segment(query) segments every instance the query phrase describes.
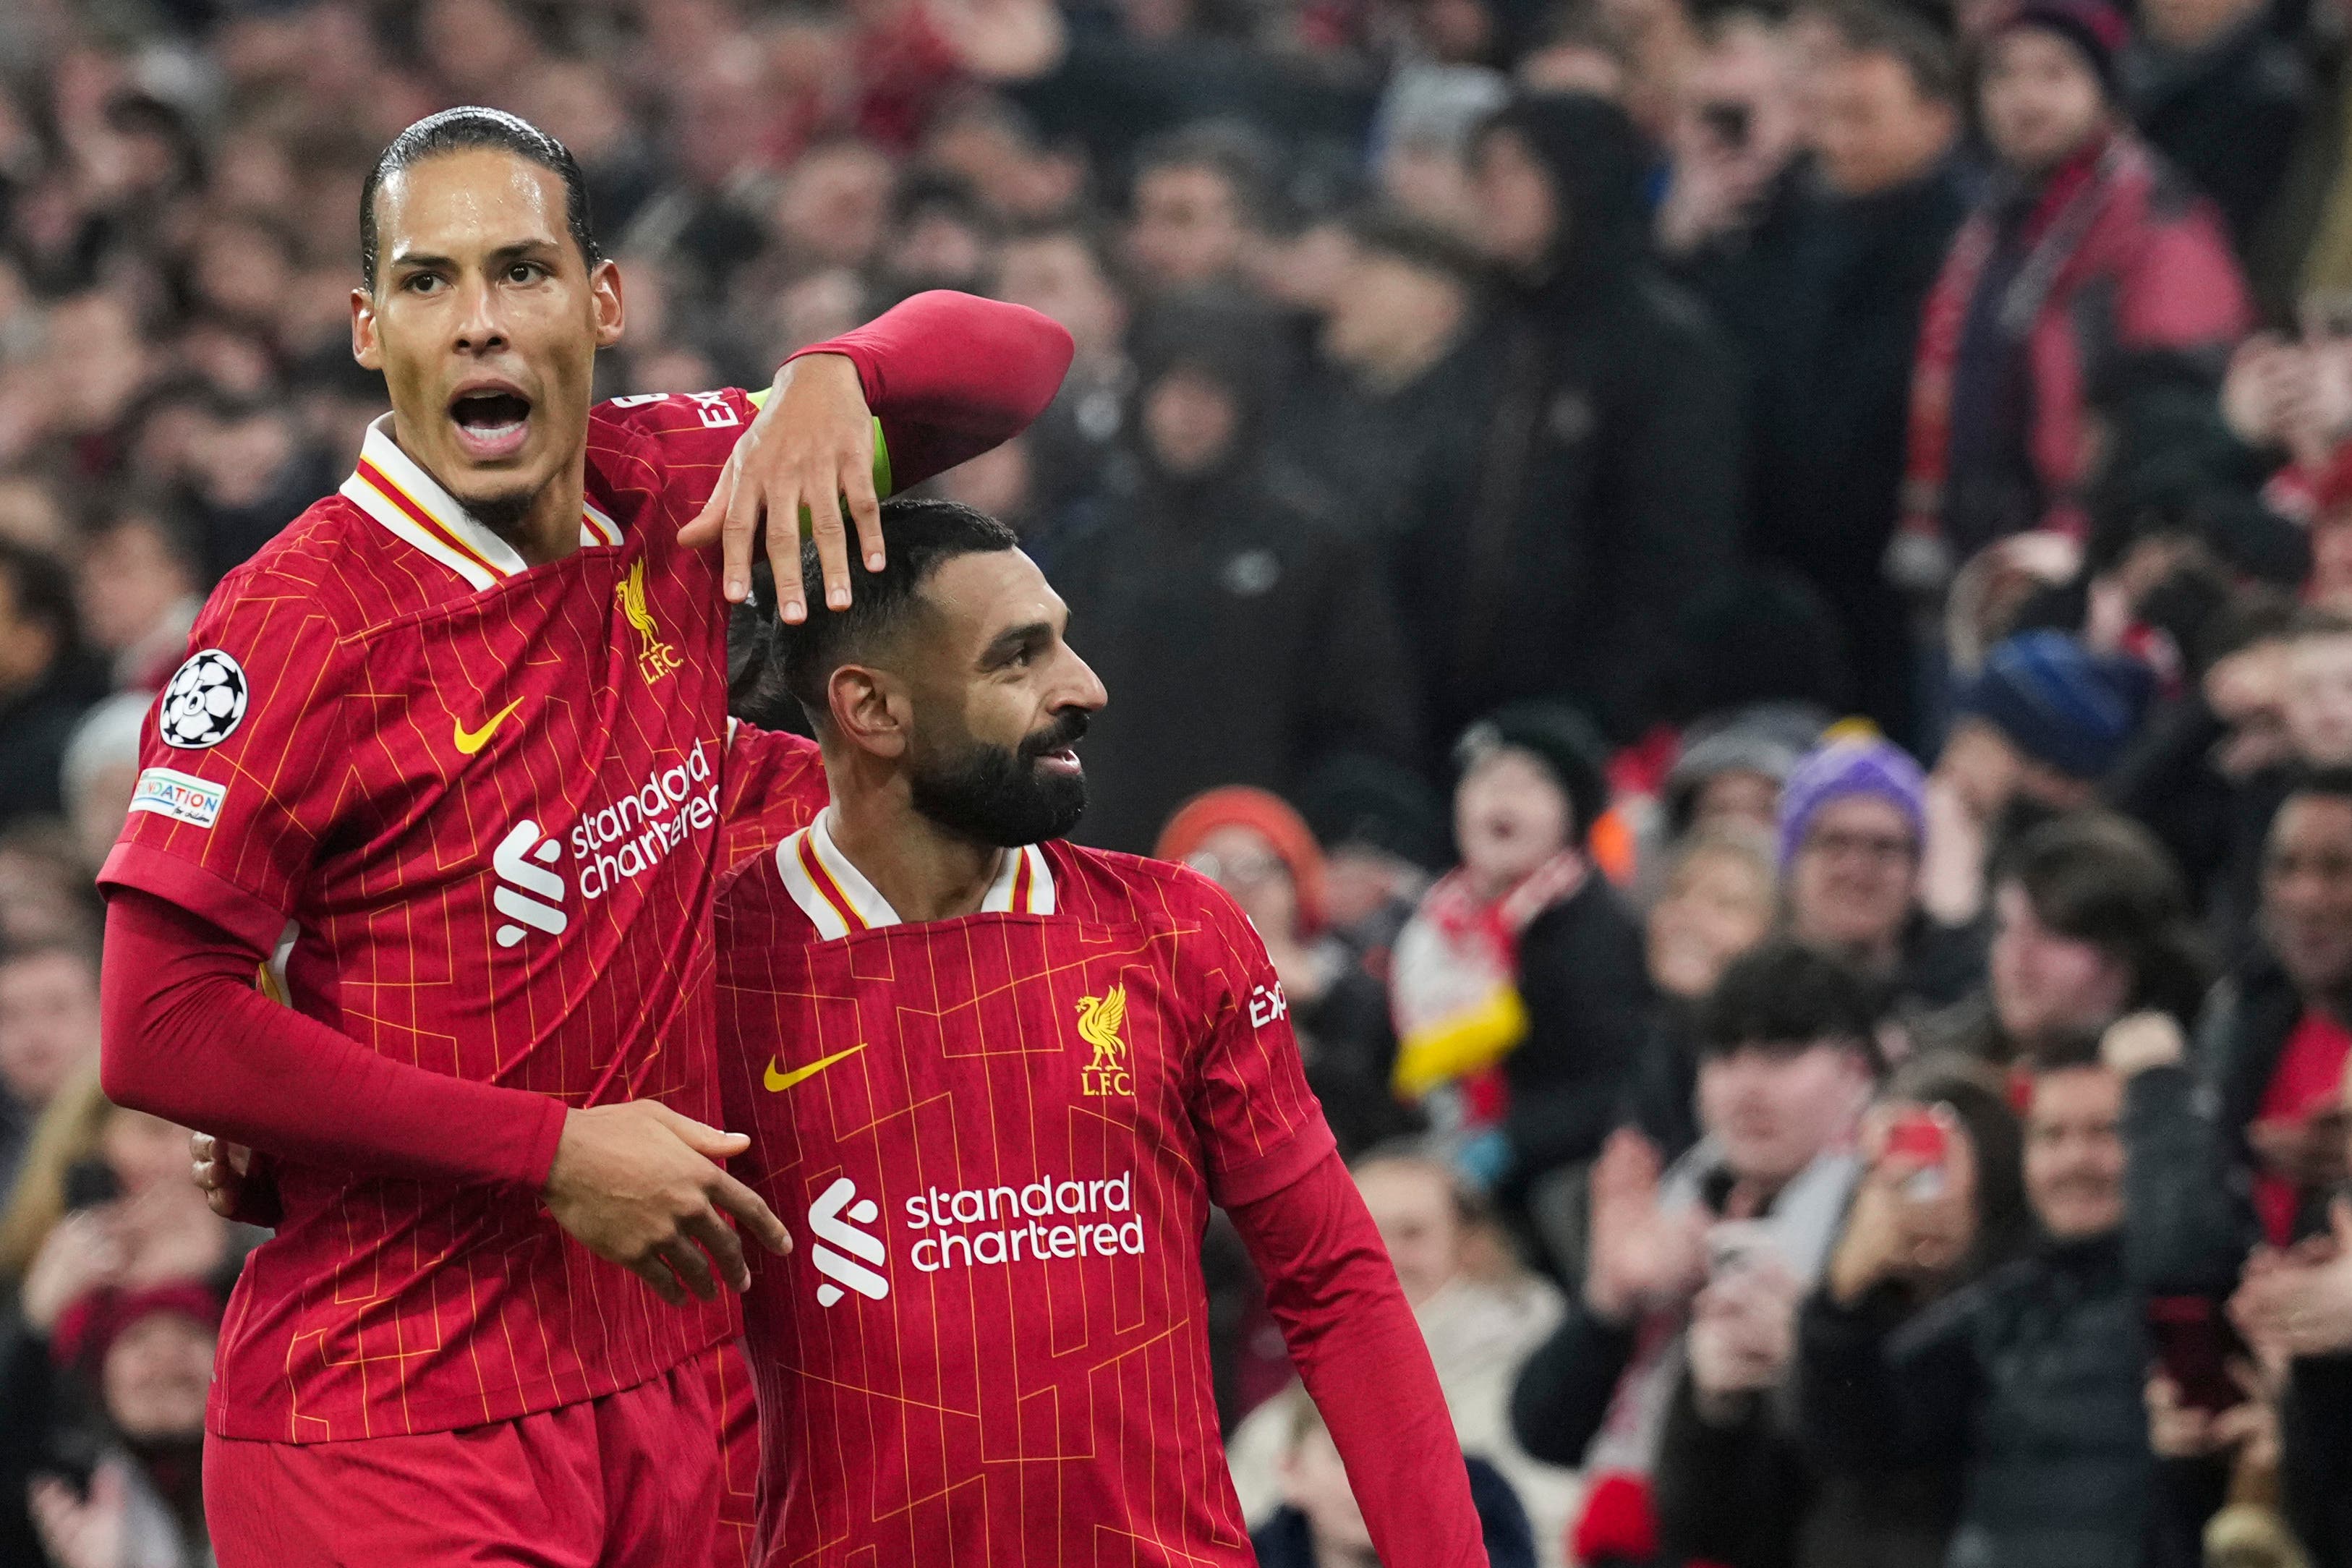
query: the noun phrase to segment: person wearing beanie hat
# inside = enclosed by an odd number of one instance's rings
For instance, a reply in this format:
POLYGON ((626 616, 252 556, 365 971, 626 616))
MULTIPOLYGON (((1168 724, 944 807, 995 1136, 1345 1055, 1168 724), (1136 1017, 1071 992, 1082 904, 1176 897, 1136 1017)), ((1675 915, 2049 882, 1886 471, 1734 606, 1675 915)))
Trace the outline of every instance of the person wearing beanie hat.
POLYGON ((62 1565, 98 1562, 88 1548, 101 1538, 120 1543, 108 1561, 162 1568, 197 1568, 212 1561, 201 1488, 205 1409, 224 1305, 218 1291, 194 1280, 174 1280, 132 1289, 102 1289, 82 1297, 59 1318, 50 1347, 53 1357, 95 1392, 101 1419, 87 1429, 50 1439, 61 1458, 70 1447, 76 1463, 91 1468, 87 1487, 79 1488, 54 1474, 36 1474, 26 1489, 30 1516, 51 1560, 62 1565))
POLYGON ((1937 922, 1921 907, 1922 874, 1929 842, 1927 783, 1915 759, 1858 721, 1839 726, 1796 766, 1781 794, 1780 847, 1790 934, 1802 942, 1843 958, 1890 984, 1898 1009, 1948 1006, 1972 989, 1981 973, 1981 942, 1974 934, 1937 922))
POLYGON ((2228 353, 2252 323, 2248 291, 2218 208, 2192 190, 2133 132, 2120 97, 2120 58, 2129 28, 2106 0, 2024 0, 2000 16, 1985 37, 1977 90, 1979 119, 1997 166, 1976 211, 1956 237, 1923 315, 1913 374, 1904 516, 1886 560, 1890 574, 1919 594, 1939 595, 1955 571, 1992 542, 2019 531, 2049 529, 2081 536, 2087 528, 2085 488, 2098 456, 2091 391, 2107 384, 2118 361, 2161 353, 2200 366, 2212 391, 2228 353))
POLYGON ((1397 941, 1389 992, 1400 1041, 1393 1082, 1399 1097, 1421 1104, 1466 1178, 1515 1194, 1553 1168, 1591 1156, 1612 1124, 1637 1060, 1650 1000, 1639 923, 1586 855, 1586 837, 1609 804, 1603 753, 1591 727, 1572 709, 1525 701, 1509 705, 1468 728, 1458 745, 1454 820, 1462 863, 1430 889, 1397 941))
POLYGON ((1182 863, 1210 878, 1230 893, 1263 940, 1286 994, 1309 1081, 1322 1103, 1344 1157, 1410 1131, 1411 1121, 1387 1089, 1396 1048, 1384 985, 1362 963, 1362 953, 1328 930, 1324 856, 1307 823, 1286 801, 1267 791, 1234 784, 1206 792, 1183 805, 1164 826, 1154 850, 1154 858, 1182 863))
POLYGON ((1970 775, 1979 793, 1968 802, 1988 821, 2017 790, 2061 812, 2088 803, 2137 733, 2155 690, 2155 676, 2147 665, 2127 656, 2095 654, 2068 634, 2044 629, 2014 636, 1993 647, 1983 668, 1957 693, 1958 722, 1947 748, 2006 752, 1970 775))

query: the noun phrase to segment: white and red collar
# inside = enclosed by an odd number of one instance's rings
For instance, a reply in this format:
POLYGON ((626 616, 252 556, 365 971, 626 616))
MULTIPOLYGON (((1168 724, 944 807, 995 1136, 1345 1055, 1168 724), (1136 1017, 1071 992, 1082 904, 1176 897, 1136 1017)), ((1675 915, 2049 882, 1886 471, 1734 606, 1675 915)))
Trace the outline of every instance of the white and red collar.
MULTIPOLYGON (((809 826, 783 840, 775 850, 776 863, 787 891, 826 941, 860 931, 904 923, 889 903, 836 847, 828 829, 829 807, 809 826)), ((1006 852, 978 912, 1052 915, 1056 909, 1055 886, 1047 858, 1040 846, 1027 845, 1006 852)))
MULTIPOLYGON (((528 564, 511 545, 477 520, 392 439, 393 416, 387 412, 370 425, 356 468, 339 492, 396 536, 453 570, 478 592, 526 570, 528 564)), ((610 517, 590 504, 584 508, 580 543, 589 547, 620 543, 620 528, 610 517)))

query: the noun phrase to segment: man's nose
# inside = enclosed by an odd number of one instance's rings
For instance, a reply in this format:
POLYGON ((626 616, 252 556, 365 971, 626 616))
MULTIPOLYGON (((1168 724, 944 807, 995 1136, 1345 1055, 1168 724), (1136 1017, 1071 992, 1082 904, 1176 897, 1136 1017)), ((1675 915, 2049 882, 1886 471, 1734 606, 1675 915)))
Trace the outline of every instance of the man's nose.
POLYGON ((508 341, 498 308, 497 292, 484 280, 478 279, 460 286, 462 306, 457 324, 455 346, 461 353, 481 353, 506 347, 508 341))

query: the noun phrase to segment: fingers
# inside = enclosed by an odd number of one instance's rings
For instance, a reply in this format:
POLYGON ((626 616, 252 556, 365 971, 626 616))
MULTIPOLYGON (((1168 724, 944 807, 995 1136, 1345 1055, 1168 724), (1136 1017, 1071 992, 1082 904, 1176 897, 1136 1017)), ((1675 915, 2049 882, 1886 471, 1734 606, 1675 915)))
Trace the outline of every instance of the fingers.
POLYGON ((750 1288, 751 1277, 740 1237, 714 1209, 707 1209, 686 1221, 683 1227, 690 1240, 700 1245, 715 1267, 717 1278, 740 1294, 750 1288))
POLYGON ((691 1239, 680 1234, 657 1247, 657 1256, 697 1299, 707 1302, 716 1300, 719 1288, 709 1259, 691 1239))
POLYGON ((807 619, 807 586, 803 578, 802 534, 799 521, 803 509, 798 484, 777 487, 767 497, 767 515, 770 521, 765 538, 766 553, 773 574, 778 616, 787 624, 798 624, 807 619))
POLYGON ((812 516, 811 534, 817 547, 826 606, 834 611, 847 607, 852 596, 848 565, 847 533, 837 496, 830 486, 817 486, 801 501, 812 516))
POLYGON ((710 1195, 715 1207, 730 1215, 772 1254, 782 1257, 791 1251, 793 1244, 788 1229, 760 1196, 741 1182, 721 1172, 710 1195))
POLYGON ((879 509, 880 502, 875 488, 870 438, 862 451, 854 454, 840 476, 840 486, 855 526, 858 547, 867 572, 881 573, 887 561, 879 509))
POLYGON ((750 1138, 745 1134, 724 1131, 688 1117, 656 1100, 644 1101, 652 1115, 696 1152, 714 1161, 722 1160, 740 1153, 749 1147, 750 1138))
POLYGON ((680 529, 677 537, 679 544, 689 549, 701 549, 719 542, 736 479, 737 467, 731 460, 722 468, 712 492, 696 516, 680 529))
MULTIPOLYGON (((741 603, 750 594, 750 567, 760 525, 762 497, 757 486, 742 479, 743 450, 740 447, 728 464, 726 487, 728 494, 720 536, 722 560, 721 572, 724 596, 729 604, 741 603)), ((781 600, 784 584, 777 584, 781 600)))
POLYGON ((665 1302, 675 1307, 684 1307, 688 1299, 686 1292, 662 1254, 657 1252, 625 1265, 647 1283, 665 1302))

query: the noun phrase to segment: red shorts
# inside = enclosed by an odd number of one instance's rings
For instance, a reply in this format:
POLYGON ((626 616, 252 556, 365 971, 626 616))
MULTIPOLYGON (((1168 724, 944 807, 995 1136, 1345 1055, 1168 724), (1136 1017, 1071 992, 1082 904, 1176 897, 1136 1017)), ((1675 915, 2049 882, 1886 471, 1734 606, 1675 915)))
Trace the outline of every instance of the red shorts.
POLYGON ((755 1385, 740 1341, 729 1341, 706 1357, 710 1375, 710 1398, 719 1426, 720 1474, 718 1508, 718 1535, 713 1559, 714 1568, 751 1568, 756 1561, 756 1491, 761 1468, 760 1433, 755 1385))
POLYGON ((387 1563, 513 1568, 662 1568, 740 1560, 716 1558, 720 1485, 714 1350, 621 1393, 503 1422, 457 1431, 304 1445, 207 1437, 204 1494, 219 1568, 374 1568, 387 1563))

